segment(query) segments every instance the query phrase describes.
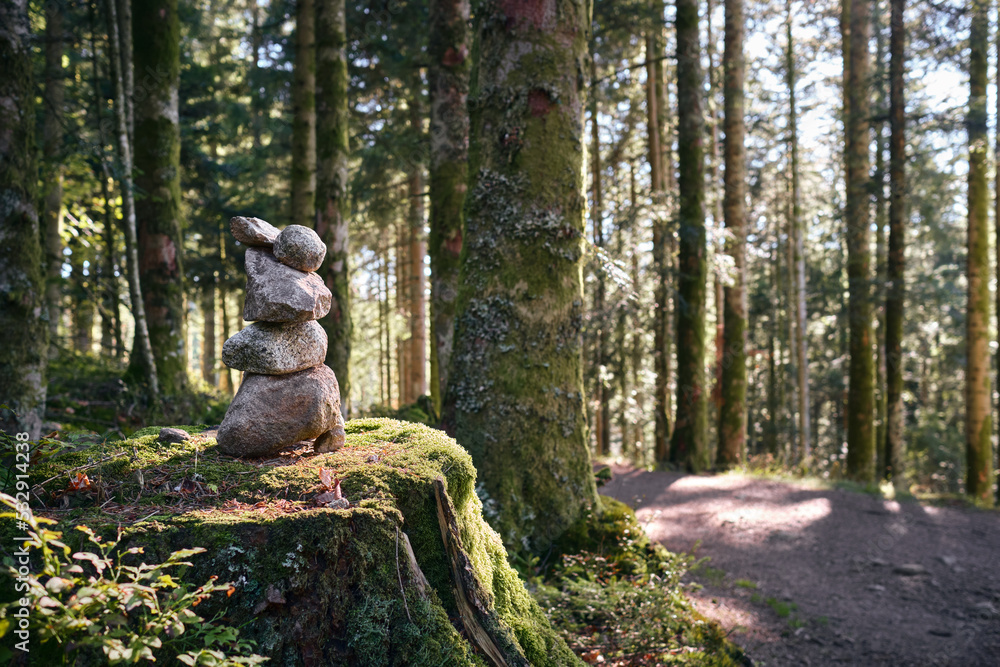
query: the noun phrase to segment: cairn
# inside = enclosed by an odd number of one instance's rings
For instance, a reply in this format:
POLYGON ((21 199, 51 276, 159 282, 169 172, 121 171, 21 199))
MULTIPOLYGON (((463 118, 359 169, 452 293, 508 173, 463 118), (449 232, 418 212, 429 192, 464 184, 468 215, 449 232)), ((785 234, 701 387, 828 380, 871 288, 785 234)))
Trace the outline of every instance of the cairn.
POLYGON ((335 451, 344 445, 345 436, 338 381, 333 371, 324 364, 328 345, 327 332, 315 321, 326 315, 331 308, 332 294, 316 272, 326 255, 326 247, 314 231, 304 226, 291 225, 280 231, 265 221, 256 218, 233 217, 229 225, 237 241, 248 246, 246 253, 247 284, 243 318, 251 324, 227 340, 223 346, 222 359, 227 366, 244 372, 243 381, 220 426, 217 440, 221 451, 234 456, 262 457, 288 445, 315 438, 313 446, 315 452, 335 451))

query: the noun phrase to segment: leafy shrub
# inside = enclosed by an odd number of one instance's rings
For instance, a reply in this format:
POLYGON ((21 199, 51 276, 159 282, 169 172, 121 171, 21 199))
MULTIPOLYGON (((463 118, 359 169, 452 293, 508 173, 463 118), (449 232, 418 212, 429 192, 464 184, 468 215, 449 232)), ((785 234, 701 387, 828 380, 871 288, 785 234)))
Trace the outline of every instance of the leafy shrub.
MULTIPOLYGON (((171 573, 192 563, 184 560, 206 550, 199 548, 176 551, 163 563, 126 565, 123 557, 143 554, 141 546, 119 551, 119 540, 105 541, 86 526, 77 526, 95 550, 72 553, 60 534, 45 527, 56 522, 35 516, 11 497, 0 493, 0 501, 19 514, 6 513, 1 518, 19 518, 29 527, 22 551, 40 563, 41 574, 27 573, 28 567, 17 567, 9 557, 5 565, 21 598, 0 606, 0 638, 20 629, 42 644, 46 664, 87 664, 93 662, 112 665, 161 661, 201 667, 230 667, 261 664, 269 659, 251 653, 252 642, 239 639, 238 629, 219 623, 217 617, 207 621, 192 610, 214 592, 235 590, 228 584, 217 584, 215 578, 194 589, 171 573), (27 627, 17 611, 28 608, 27 627)), ((10 650, 0 647, 0 659, 11 657, 10 650)))
POLYGON ((743 665, 743 656, 726 641, 720 629, 696 616, 683 591, 681 578, 692 563, 692 557, 665 552, 667 557, 648 566, 644 573, 627 573, 621 564, 592 553, 565 555, 548 582, 537 586, 534 594, 544 612, 573 650, 587 661, 622 666, 685 665, 743 665))

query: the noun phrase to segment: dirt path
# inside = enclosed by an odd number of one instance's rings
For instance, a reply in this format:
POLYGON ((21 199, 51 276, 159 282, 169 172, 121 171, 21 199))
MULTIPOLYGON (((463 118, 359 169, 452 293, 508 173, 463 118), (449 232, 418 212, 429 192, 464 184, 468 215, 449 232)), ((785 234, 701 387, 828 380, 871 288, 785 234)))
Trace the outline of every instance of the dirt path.
POLYGON ((1000 514, 888 501, 870 495, 733 475, 693 476, 613 466, 614 479, 600 491, 635 507, 650 536, 675 551, 690 551, 700 541, 697 555, 712 559, 689 576, 705 587, 692 595, 701 613, 720 622, 758 665, 813 665, 998 667, 1000 658, 1000 514))

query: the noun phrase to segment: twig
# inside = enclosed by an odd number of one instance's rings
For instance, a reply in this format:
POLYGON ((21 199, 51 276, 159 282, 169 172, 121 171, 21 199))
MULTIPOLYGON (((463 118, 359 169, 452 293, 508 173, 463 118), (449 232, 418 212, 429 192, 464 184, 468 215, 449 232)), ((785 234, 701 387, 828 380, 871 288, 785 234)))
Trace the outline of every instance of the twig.
POLYGON ((132 523, 134 524, 131 525, 135 525, 144 521, 155 515, 159 512, 159 508, 153 512, 139 520, 132 523))
POLYGON ((87 464, 63 471, 56 475, 32 487, 33 491, 42 487, 46 484, 56 479, 68 474, 92 468, 117 459, 127 455, 125 452, 121 452, 115 455, 110 456, 95 462, 87 464))
POLYGON ((400 571, 399 562, 399 529, 396 525, 396 535, 395 552, 397 576, 399 583, 402 597, 407 616, 412 624, 412 618, 409 611, 400 571))

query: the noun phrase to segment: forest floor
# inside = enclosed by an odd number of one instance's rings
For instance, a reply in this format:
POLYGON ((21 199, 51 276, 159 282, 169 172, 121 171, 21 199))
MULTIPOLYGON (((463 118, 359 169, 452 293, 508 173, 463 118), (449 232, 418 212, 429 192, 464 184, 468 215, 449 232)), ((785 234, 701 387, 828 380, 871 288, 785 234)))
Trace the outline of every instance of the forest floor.
POLYGON ((895 502, 875 495, 735 474, 697 476, 612 465, 614 477, 600 492, 632 505, 651 537, 675 552, 691 552, 711 559, 690 572, 687 579, 702 585, 690 595, 699 612, 719 622, 758 665, 953 666, 1000 666, 1000 513, 955 506, 931 506, 912 501, 895 502))

